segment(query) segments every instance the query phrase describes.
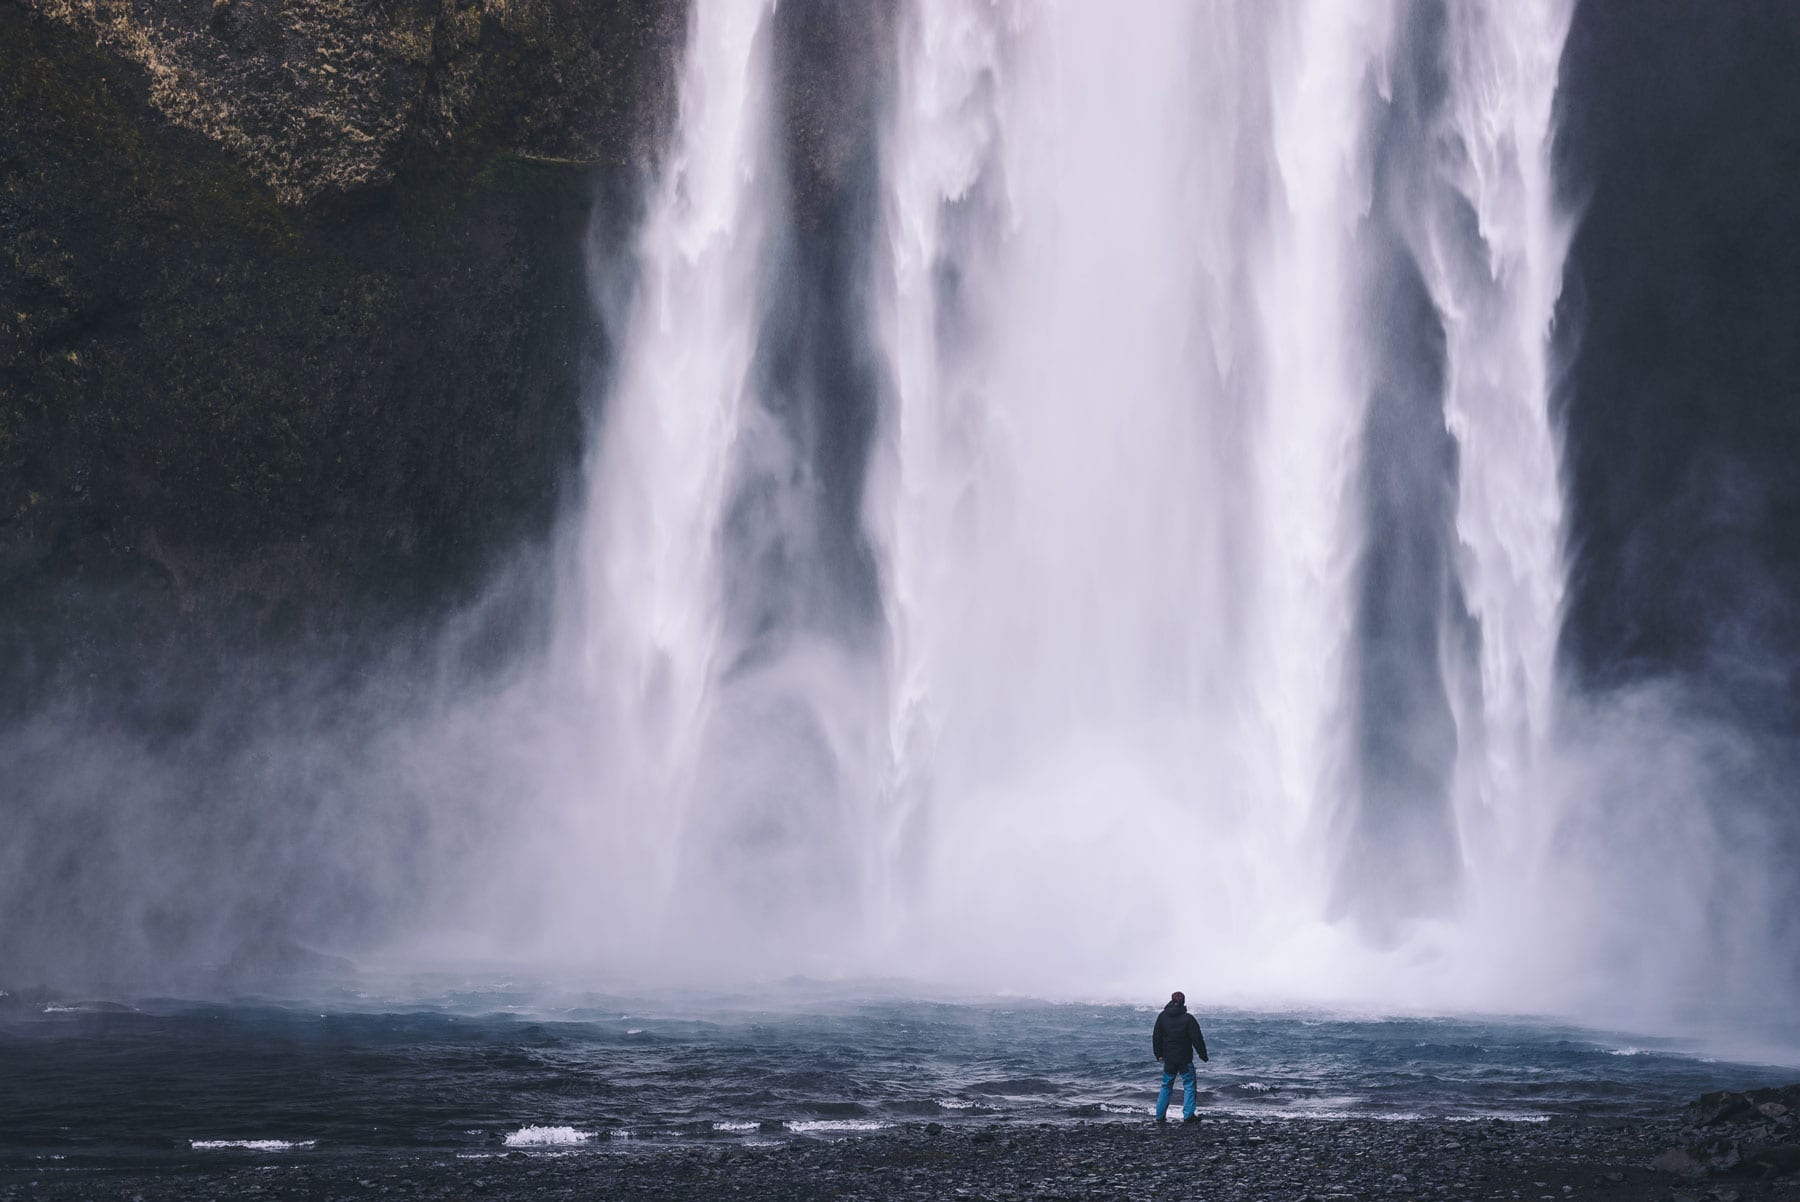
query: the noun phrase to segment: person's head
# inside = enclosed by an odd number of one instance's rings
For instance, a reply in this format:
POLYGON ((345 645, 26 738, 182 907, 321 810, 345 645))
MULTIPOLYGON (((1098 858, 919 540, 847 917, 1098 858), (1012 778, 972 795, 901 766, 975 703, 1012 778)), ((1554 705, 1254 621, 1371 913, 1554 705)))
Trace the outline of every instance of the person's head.
POLYGON ((1171 993, 1170 1002, 1176 1004, 1185 1004, 1185 997, 1182 991, 1178 990, 1171 993))

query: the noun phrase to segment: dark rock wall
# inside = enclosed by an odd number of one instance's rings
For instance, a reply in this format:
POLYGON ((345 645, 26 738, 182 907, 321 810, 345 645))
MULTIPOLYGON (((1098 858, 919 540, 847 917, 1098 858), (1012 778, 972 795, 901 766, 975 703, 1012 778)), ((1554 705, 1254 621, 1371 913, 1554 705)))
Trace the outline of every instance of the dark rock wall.
POLYGON ((1558 171, 1582 217, 1570 253, 1557 331, 1568 366, 1560 391, 1572 570, 1562 649, 1568 666, 1582 684, 1604 688, 1644 676, 1675 675, 1733 709, 1733 719, 1792 732, 1800 715, 1800 423, 1800 185, 1800 11, 1785 3, 1694 5, 1672 0, 1624 5, 1588 0, 1577 7, 1563 57, 1558 171))
POLYGON ((1794 994, 1800 971, 1800 792, 1800 475, 1800 49, 1800 11, 1789 3, 1687 4, 1679 0, 1583 1, 1576 8, 1561 62, 1557 175, 1579 217, 1565 271, 1555 330, 1562 371, 1552 402, 1562 432, 1569 575, 1559 657, 1573 696, 1564 730, 1585 748, 1621 738, 1633 744, 1585 794, 1565 833, 1587 847, 1581 877, 1664 906, 1666 917, 1620 924, 1612 956, 1695 956, 1704 1006, 1736 988, 1768 1000, 1794 994), (1641 931, 1680 924, 1698 933, 1643 950, 1641 931))
POLYGON ((686 26, 679 3, 439 5, 141 1, 108 5, 0 0, 0 719, 32 709, 46 693, 86 684, 155 721, 179 715, 183 679, 199 689, 237 655, 309 644, 345 651, 460 598, 507 554, 543 535, 580 460, 582 380, 607 347, 587 295, 582 248, 591 227, 624 235, 655 143, 673 114, 674 67, 686 26))

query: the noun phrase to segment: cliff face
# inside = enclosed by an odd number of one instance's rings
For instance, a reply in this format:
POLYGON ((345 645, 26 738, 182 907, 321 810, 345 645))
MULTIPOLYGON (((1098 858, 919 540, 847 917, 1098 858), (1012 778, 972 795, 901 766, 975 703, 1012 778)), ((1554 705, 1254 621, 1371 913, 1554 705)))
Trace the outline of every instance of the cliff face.
POLYGON ((623 163, 642 162, 655 144, 658 111, 672 103, 671 54, 681 28, 676 5, 659 0, 587 5, 576 0, 392 0, 378 4, 342 0, 14 0, 47 21, 80 34, 118 61, 140 67, 146 102, 163 120, 197 133, 227 152, 284 202, 298 203, 394 180, 408 156, 501 151, 542 158, 623 163))
POLYGON ((674 104, 674 72, 686 21, 678 0, 498 0, 462 5, 427 0, 0 0, 0 699, 0 715, 29 708, 49 689, 86 681, 117 695, 138 682, 168 695, 168 671, 206 674, 209 658, 321 639, 344 643, 457 597, 511 548, 545 532, 581 454, 583 381, 608 348, 587 295, 583 249, 592 230, 622 236, 674 104))

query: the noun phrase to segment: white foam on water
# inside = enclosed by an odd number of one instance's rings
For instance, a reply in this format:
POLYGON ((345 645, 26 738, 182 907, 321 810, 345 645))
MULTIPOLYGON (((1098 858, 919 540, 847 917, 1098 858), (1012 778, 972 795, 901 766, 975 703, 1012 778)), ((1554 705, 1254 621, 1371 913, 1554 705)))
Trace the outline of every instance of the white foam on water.
POLYGON ((732 1132, 755 1131, 760 1128, 760 1123, 752 1121, 716 1121, 711 1124, 713 1130, 723 1132, 732 1132))
POLYGON ((789 1121, 784 1124, 788 1130, 796 1133, 873 1131, 891 1127, 892 1123, 862 1119, 823 1119, 819 1120, 797 1120, 789 1121))
POLYGON ((506 1136, 504 1142, 507 1147, 533 1147, 564 1146, 585 1143, 595 1138, 594 1133, 579 1130, 570 1126, 534 1126, 524 1127, 506 1136))
POLYGON ((628 1028, 625 1033, 630 1036, 643 1034, 643 1028, 628 1028))
POLYGON ((974 1109, 979 1105, 975 1102, 969 1100, 950 1098, 936 1099, 936 1104, 943 1108, 957 1110, 974 1109))
POLYGON ((243 1140, 205 1139, 189 1141, 192 1150, 211 1150, 238 1149, 256 1151, 282 1151, 308 1149, 316 1146, 316 1140, 303 1140, 291 1141, 275 1139, 243 1140))

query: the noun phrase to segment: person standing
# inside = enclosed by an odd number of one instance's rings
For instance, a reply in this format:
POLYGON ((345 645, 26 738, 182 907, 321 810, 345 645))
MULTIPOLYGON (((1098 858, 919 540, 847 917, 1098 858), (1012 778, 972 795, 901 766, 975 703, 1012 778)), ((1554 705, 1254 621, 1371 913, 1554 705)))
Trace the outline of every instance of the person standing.
POLYGON ((1195 1122, 1196 1094, 1194 1055, 1204 1062, 1209 1059, 1203 1035, 1196 1019, 1186 1010, 1184 993, 1176 990, 1156 1020, 1153 1031, 1153 1055, 1162 1062, 1163 1076, 1155 1112, 1157 1122, 1165 1122, 1174 1079, 1179 1075, 1183 1083, 1183 1122, 1195 1122))

